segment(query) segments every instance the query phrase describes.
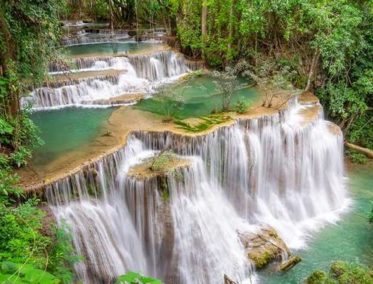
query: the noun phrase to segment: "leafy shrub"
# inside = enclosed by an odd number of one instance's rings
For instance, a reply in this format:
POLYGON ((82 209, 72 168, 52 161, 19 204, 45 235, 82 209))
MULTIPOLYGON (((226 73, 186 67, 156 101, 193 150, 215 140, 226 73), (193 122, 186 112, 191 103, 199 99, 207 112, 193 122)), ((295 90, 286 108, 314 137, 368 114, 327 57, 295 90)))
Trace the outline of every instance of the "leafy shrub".
POLYGON ((164 283, 160 280, 154 278, 148 277, 143 276, 138 273, 134 272, 129 272, 124 275, 118 277, 115 283, 116 284, 161 284, 164 283))
MULTIPOLYGON (((8 169, 0 168, 0 206, 3 206, 8 205, 13 203, 21 196, 23 192, 21 188, 17 185, 19 180, 18 176, 14 174, 11 173, 8 169)), ((1 162, 1 154, 0 156, 0 164, 1 162)))
POLYGON ((239 100, 236 104, 234 109, 235 109, 236 112, 240 114, 242 114, 246 112, 247 110, 247 108, 248 106, 246 102, 239 100))
POLYGON ((363 154, 353 150, 348 150, 347 153, 353 163, 362 164, 366 164, 368 160, 366 156, 363 154))
POLYGON ((39 131, 38 129, 29 117, 27 112, 24 112, 17 117, 13 119, 7 120, 0 118, 0 148, 8 149, 9 154, 9 158, 8 162, 13 166, 21 167, 27 164, 27 160, 31 157, 33 149, 41 145, 44 142, 38 137, 39 131))
POLYGON ((48 261, 45 252, 51 241, 48 237, 44 236, 39 232, 42 227, 42 220, 46 213, 36 207, 38 200, 34 199, 31 199, 16 207, 5 207, 4 205, 0 205, 0 261, 11 261, 17 263, 25 263, 27 262, 34 265, 38 268, 42 268, 45 267, 48 261))
POLYGON ((71 269, 73 265, 81 260, 81 257, 76 255, 72 243, 72 237, 71 233, 66 224, 63 224, 58 227, 54 227, 55 240, 51 247, 50 257, 48 265, 48 270, 51 272, 63 282, 61 283, 73 283, 73 273, 71 269))
POLYGON ((10 124, 5 120, 1 118, 0 119, 0 144, 9 144, 11 139, 11 135, 12 135, 14 129, 12 125, 10 124))
POLYGON ((153 171, 163 171, 168 168, 167 167, 168 164, 175 159, 175 154, 171 151, 162 151, 164 152, 160 152, 159 155, 158 155, 154 157, 151 165, 150 168, 153 171))
POLYGON ((325 273, 324 271, 316 271, 311 274, 306 280, 306 284, 330 284, 334 283, 343 284, 366 284, 373 283, 373 271, 364 266, 360 264, 354 263, 348 263, 341 261, 336 261, 331 265, 329 273, 325 273))
POLYGON ((179 126, 177 127, 184 130, 188 132, 191 132, 196 133, 204 131, 215 125, 217 125, 230 120, 231 118, 232 117, 222 114, 212 114, 208 116, 198 117, 202 121, 196 125, 192 125, 186 122, 179 120, 175 120, 175 124, 179 126))
POLYGON ((12 165, 19 167, 26 165, 29 158, 31 158, 32 154, 30 149, 23 146, 22 146, 17 149, 17 150, 12 153, 11 153, 10 157, 12 165))
POLYGON ((0 282, 8 284, 21 284, 25 283, 42 284, 57 284, 62 282, 53 275, 43 270, 35 268, 31 265, 27 264, 19 264, 5 261, 0 264, 0 282))

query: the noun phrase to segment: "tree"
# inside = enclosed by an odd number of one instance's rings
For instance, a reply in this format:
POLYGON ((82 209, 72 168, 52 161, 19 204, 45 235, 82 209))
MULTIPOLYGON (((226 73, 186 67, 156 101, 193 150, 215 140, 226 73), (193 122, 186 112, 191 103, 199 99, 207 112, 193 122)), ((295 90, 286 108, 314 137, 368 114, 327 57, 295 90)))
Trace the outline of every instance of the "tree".
MULTIPOLYGON (((373 135, 369 126, 372 120, 372 101, 373 85, 372 60, 372 13, 373 5, 372 1, 332 0, 309 0, 282 1, 248 0, 186 0, 175 1, 178 37, 184 52, 194 57, 203 55, 203 59, 211 66, 225 68, 244 58, 255 69, 259 69, 264 60, 273 63, 276 73, 286 67, 291 75, 290 81, 296 88, 314 91, 324 105, 327 115, 341 127, 348 139, 365 147, 373 148, 373 135), (208 18, 204 14, 204 3, 208 9, 208 18)), ((260 85, 268 85, 262 76, 260 85)), ((267 106, 273 95, 269 95, 267 106)))
POLYGON ((222 101, 222 110, 225 111, 229 111, 231 102, 235 91, 238 84, 237 76, 235 72, 235 69, 231 67, 226 67, 224 71, 220 72, 221 71, 214 71, 212 72, 212 76, 216 85, 217 85, 219 92, 220 97, 221 95, 222 101))
POLYGON ((8 153, 14 164, 21 166, 31 154, 31 148, 40 142, 36 134, 36 129, 31 120, 27 118, 27 113, 20 110, 20 98, 23 94, 27 94, 32 87, 43 81, 49 59, 53 57, 58 46, 59 32, 59 17, 64 7, 64 1, 52 0, 37 0, 33 1, 25 0, 16 0, 12 1, 0 0, 0 123, 4 137, 0 142, 0 152, 8 153))
POLYGON ((155 98, 160 104, 161 110, 162 108, 163 120, 164 122, 168 122, 173 120, 182 106, 184 99, 184 91, 185 91, 187 87, 185 87, 177 88, 177 92, 175 86, 164 86, 158 90, 158 92, 155 98))

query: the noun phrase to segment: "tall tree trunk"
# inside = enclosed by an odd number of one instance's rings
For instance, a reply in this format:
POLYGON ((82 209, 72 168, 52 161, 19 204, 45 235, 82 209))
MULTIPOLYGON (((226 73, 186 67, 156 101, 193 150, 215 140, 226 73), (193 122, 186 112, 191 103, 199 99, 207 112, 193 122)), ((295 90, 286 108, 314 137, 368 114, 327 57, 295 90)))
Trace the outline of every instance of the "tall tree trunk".
POLYGON ((205 40, 206 42, 207 32, 207 17, 208 11, 207 4, 207 0, 203 0, 202 3, 201 21, 201 32, 202 50, 202 54, 204 58, 205 40))
MULTIPOLYGON (((9 75, 9 63, 13 61, 16 56, 15 52, 16 50, 14 41, 10 32, 8 24, 5 18, 5 12, 3 9, 2 5, 0 5, 0 40, 4 42, 4 45, 2 49, 0 49, 0 66, 2 71, 1 75, 7 78, 9 75)), ((18 88, 11 88, 8 85, 7 92, 8 92, 4 102, 5 104, 5 115, 11 117, 16 117, 20 109, 19 101, 18 88)))
POLYGON ((320 54, 320 52, 318 48, 317 47, 313 56, 309 72, 308 77, 307 84, 305 88, 305 91, 309 91, 310 90, 313 78, 313 76, 315 72, 317 65, 320 54))
POLYGON ((111 32, 113 35, 114 25, 114 14, 113 9, 114 9, 112 0, 109 0, 110 16, 110 26, 111 32))
POLYGON ((234 0, 231 0, 230 10, 229 21, 229 34, 228 53, 229 57, 231 55, 231 51, 233 38, 233 22, 234 16, 233 18, 234 6, 234 0))

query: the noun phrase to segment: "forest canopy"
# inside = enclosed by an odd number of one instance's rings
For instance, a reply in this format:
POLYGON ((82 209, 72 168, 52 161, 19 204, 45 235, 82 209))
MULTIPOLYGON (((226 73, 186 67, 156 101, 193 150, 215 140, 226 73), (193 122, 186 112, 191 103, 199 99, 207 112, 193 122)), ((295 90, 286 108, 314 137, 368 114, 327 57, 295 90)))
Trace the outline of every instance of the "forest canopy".
POLYGON ((239 61, 246 60, 250 63, 252 71, 257 71, 264 65, 270 65, 270 71, 267 76, 277 72, 292 74, 287 78, 296 88, 314 91, 325 107, 327 116, 341 127, 350 142, 369 148, 373 147, 373 130, 367 126, 371 123, 371 113, 373 82, 372 59, 372 17, 373 5, 371 1, 333 0, 293 0, 289 1, 271 0, 149 0, 142 1, 130 0, 107 0, 87 1, 70 1, 70 7, 75 7, 73 17, 85 17, 97 20, 111 21, 115 27, 149 28, 164 27, 169 35, 176 35, 176 43, 186 55, 195 58, 202 58, 210 67, 221 68, 235 64, 239 61))

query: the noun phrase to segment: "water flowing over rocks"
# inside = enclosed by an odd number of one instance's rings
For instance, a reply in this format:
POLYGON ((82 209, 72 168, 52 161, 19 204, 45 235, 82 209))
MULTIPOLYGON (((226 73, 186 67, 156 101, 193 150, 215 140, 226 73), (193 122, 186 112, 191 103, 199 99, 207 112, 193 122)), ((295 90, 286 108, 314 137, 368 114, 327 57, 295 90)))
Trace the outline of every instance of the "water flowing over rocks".
MULTIPOLYGON (((35 89, 30 96, 22 98, 22 105, 25 107, 29 105, 36 110, 56 108, 71 106, 101 106, 105 105, 104 101, 106 100, 108 105, 114 105, 110 100, 127 94, 132 95, 136 93, 141 93, 148 96, 155 92, 157 86, 176 80, 181 76, 198 67, 198 65, 184 59, 182 55, 170 50, 163 50, 144 54, 123 56, 85 57, 73 59, 71 67, 58 61, 50 64, 50 70, 57 78, 48 82, 47 86, 35 89)), ((127 100, 121 100, 120 104, 128 104, 127 100)), ((131 104, 134 100, 129 100, 131 104)))
POLYGON ((329 222, 335 222, 341 212, 348 204, 344 183, 343 154, 343 137, 341 131, 332 131, 333 124, 324 120, 321 107, 317 103, 301 105, 295 97, 287 108, 273 114, 247 118, 238 118, 228 125, 217 127, 205 133, 194 135, 185 135, 171 131, 134 131, 128 138, 125 146, 71 175, 47 185, 45 191, 48 201, 57 220, 71 225, 75 250, 86 259, 75 266, 78 277, 85 283, 108 282, 127 271, 132 270, 163 279, 167 283, 222 283, 226 274, 232 281, 241 283, 251 277, 255 262, 260 260, 260 266, 265 262, 254 254, 256 250, 268 260, 285 260, 288 256, 288 249, 305 247, 308 235, 329 222), (163 178, 134 175, 134 169, 164 149, 168 149, 190 162, 188 166, 176 168, 163 178), (311 116, 304 113, 315 106, 311 116), (167 195, 161 190, 167 187, 167 195), (265 229, 268 225, 274 229, 265 229))

